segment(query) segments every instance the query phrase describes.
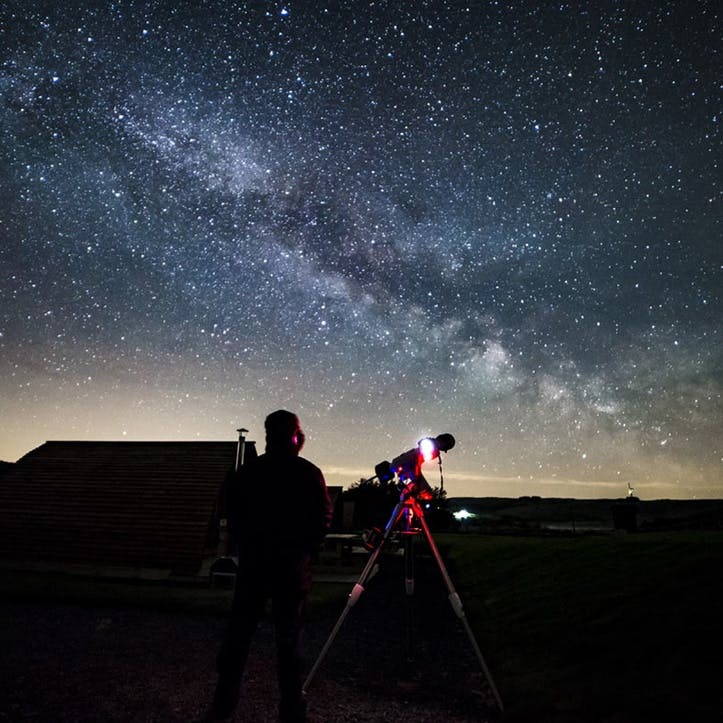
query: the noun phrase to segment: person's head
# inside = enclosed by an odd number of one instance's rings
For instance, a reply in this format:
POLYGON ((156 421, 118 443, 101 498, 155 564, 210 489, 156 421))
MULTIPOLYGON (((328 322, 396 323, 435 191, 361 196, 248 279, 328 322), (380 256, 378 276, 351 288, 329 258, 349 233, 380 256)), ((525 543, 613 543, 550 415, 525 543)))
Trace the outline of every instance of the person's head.
POLYGON ((304 443, 305 437, 297 416, 293 413, 286 410, 277 410, 267 416, 265 421, 266 441, 266 451, 286 452, 298 454, 304 443))

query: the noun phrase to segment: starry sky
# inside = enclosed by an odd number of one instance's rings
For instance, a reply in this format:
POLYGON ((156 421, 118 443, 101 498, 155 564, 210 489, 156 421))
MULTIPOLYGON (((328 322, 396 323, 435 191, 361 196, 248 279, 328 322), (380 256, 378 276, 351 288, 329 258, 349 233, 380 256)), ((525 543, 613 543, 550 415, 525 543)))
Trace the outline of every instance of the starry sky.
POLYGON ((603 1, 588 2, 412 0, 309 2, 23 0, 0 5, 0 458, 13 461, 48 439, 235 439, 239 425, 263 446, 263 417, 280 406, 298 412, 308 437, 304 454, 322 467, 329 483, 349 485, 428 435, 451 432, 458 443, 445 457, 444 484, 449 495, 620 497, 630 483, 641 498, 722 497, 720 168, 720 23, 715 2, 603 1))

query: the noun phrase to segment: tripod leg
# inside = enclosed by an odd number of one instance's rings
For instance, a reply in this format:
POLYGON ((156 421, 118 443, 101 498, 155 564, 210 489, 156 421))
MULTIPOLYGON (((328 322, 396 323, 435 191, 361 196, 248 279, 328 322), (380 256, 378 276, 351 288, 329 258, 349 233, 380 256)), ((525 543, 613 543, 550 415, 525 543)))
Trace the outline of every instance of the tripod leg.
POLYGON ((465 614, 461 600, 456 591, 432 536, 423 514, 417 514, 428 543, 442 575, 446 587, 449 593, 448 599, 455 613, 462 623, 483 672, 489 684, 500 711, 504 712, 504 707, 499 693, 465 614))
POLYGON ((364 591, 364 583, 370 578, 374 571, 376 561, 391 533, 404 511, 403 500, 400 500, 390 517, 383 536, 379 544, 370 556, 358 580, 348 597, 347 603, 325 643, 315 662, 307 676, 302 689, 305 694, 328 652, 345 619, 364 591))
POLYGON ((330 634, 310 671, 309 672, 302 688, 304 694, 308 689, 341 627, 346 617, 365 589, 362 584, 358 582, 354 586, 349 596, 347 603, 330 634))
POLYGON ((415 611, 414 606, 415 581, 414 566, 414 543, 416 532, 406 532, 402 533, 404 541, 404 570, 406 601, 406 634, 405 638, 406 648, 406 658, 408 662, 412 662, 414 657, 413 649, 413 633, 415 621, 414 616, 415 611))

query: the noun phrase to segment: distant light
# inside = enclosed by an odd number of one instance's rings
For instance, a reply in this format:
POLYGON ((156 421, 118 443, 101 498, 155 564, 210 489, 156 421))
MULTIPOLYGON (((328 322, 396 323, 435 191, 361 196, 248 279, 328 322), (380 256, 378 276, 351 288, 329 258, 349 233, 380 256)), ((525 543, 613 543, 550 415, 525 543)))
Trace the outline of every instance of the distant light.
POLYGON ((456 520, 460 521, 475 518, 476 516, 475 514, 470 512, 465 509, 462 509, 452 514, 456 520))

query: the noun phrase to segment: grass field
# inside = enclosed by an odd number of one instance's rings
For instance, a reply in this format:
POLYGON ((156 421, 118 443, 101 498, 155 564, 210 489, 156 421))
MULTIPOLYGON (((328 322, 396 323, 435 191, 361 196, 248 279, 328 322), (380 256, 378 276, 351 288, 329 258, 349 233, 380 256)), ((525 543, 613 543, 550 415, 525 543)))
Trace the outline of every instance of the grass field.
MULTIPOLYGON (((679 532, 663 534, 615 535, 554 538, 434 535, 506 706, 505 721, 603 721, 610 723, 653 721, 717 721, 723 706, 720 657, 723 650, 721 602, 723 595, 723 532, 679 532)), ((15 599, 47 599, 93 605, 134 606, 202 614, 222 614, 228 610, 229 591, 178 586, 110 582, 57 575, 1 573, 0 593, 15 599)), ((328 608, 337 611, 351 586, 323 584, 313 588, 312 615, 328 608)))
POLYGON ((649 721, 718 721, 723 707, 721 680, 723 569, 723 533, 680 532, 668 534, 597 536, 549 539, 509 537, 466 538, 462 536, 438 540, 445 546, 444 555, 459 582, 458 587, 510 712, 524 720, 568 720, 649 721))

